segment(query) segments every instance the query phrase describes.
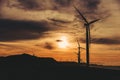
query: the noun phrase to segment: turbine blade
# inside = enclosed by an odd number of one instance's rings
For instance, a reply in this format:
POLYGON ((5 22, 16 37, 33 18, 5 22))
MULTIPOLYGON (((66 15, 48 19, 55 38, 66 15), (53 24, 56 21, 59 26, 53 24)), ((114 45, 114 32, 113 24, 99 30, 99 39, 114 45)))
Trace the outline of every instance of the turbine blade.
POLYGON ((75 9, 79 14, 86 23, 88 23, 87 19, 86 19, 80 11, 74 6, 75 9))
POLYGON ((80 47, 80 44, 78 40, 77 39, 78 47, 80 47))
POLYGON ((81 47, 79 48, 86 50, 85 48, 81 47))
POLYGON ((100 20, 101 19, 98 19, 94 20, 88 23, 91 24, 92 24, 100 20))
POLYGON ((77 40, 78 46, 79 47, 81 48, 79 49, 82 49, 87 50, 85 48, 81 47, 80 46, 80 42, 77 40))

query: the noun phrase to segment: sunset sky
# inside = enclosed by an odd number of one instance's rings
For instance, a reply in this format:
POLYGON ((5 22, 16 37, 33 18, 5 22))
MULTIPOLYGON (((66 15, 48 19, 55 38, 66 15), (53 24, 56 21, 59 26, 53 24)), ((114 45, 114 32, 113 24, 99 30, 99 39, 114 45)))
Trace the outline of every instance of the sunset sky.
MULTIPOLYGON (((77 44, 76 39, 80 40, 81 47, 85 48, 85 27, 82 20, 82 19, 77 18, 79 17, 78 13, 75 10, 73 6, 74 5, 87 17, 88 21, 91 21, 95 19, 99 19, 101 20, 95 23, 96 24, 91 25, 91 38, 90 55, 91 63, 106 65, 120 66, 120 0, 0 0, 0 56, 5 56, 24 53, 28 53, 40 57, 51 57, 57 60, 58 61, 77 61, 77 44)), ((85 61, 85 54, 86 52, 83 48, 81 51, 81 58, 84 63, 85 61)))

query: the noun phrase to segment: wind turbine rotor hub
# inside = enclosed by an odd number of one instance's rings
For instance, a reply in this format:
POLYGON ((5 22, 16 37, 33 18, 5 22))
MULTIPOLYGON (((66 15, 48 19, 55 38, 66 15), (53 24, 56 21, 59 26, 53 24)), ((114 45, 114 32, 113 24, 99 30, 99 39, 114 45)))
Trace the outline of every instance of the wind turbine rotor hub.
POLYGON ((83 25, 87 27, 90 25, 86 23, 83 25))

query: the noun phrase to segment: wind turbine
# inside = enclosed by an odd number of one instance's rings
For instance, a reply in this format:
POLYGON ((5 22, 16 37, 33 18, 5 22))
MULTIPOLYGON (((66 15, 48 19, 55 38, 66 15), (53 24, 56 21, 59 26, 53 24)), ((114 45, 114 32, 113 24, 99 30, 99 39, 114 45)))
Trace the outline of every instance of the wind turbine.
POLYGON ((85 17, 80 11, 81 10, 79 10, 74 6, 75 9, 79 14, 82 18, 84 22, 84 24, 86 27, 86 63, 89 68, 90 59, 89 58, 89 52, 90 38, 90 25, 100 20, 101 19, 97 19, 89 22, 88 21, 85 17))
POLYGON ((77 52, 78 60, 78 64, 82 63, 81 62, 81 49, 86 49, 80 46, 80 43, 77 39, 78 49, 78 54, 77 52))

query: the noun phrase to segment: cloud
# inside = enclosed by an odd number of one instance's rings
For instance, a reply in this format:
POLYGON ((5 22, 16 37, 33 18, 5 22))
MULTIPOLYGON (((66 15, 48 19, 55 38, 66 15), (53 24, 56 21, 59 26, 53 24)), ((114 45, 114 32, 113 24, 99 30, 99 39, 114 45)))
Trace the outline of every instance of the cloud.
POLYGON ((53 18, 49 19, 48 17, 48 20, 55 22, 61 23, 65 24, 63 23, 71 23, 71 21, 66 20, 54 19, 55 18, 51 19, 53 18))
POLYGON ((52 43, 50 43, 46 42, 44 46, 44 48, 51 50, 54 49, 54 45, 53 47, 52 43))
POLYGON ((116 0, 116 1, 120 3, 120 0, 116 0))
POLYGON ((0 42, 0 46, 11 47, 17 47, 12 45, 6 44, 1 44, 0 42))
MULTIPOLYGON (((109 45, 107 44, 111 45, 115 45, 113 44, 118 45, 120 44, 120 39, 119 41, 120 38, 116 38, 112 37, 114 38, 92 38, 91 41, 92 44, 102 44, 109 45)), ((86 40, 84 39, 80 39, 84 44, 86 40)))
POLYGON ((2 4, 7 0, 0 0, 0 6, 2 6, 2 4))
POLYGON ((100 0, 80 0, 80 2, 83 2, 83 6, 87 8, 87 10, 92 11, 96 10, 97 8, 98 10, 98 7, 101 2, 100 0))
POLYGON ((60 5, 61 6, 68 6, 74 1, 72 0, 54 0, 55 2, 56 3, 60 5))
POLYGON ((120 51, 120 47, 113 47, 111 48, 108 49, 111 50, 120 51))
POLYGON ((27 21, 18 21, 12 20, 0 19, 0 38, 1 36, 0 41, 8 41, 23 40, 36 39, 41 37, 45 34, 43 33, 51 30, 54 30, 54 28, 50 26, 50 24, 48 22, 44 21, 39 22, 27 21))
MULTIPOLYGON (((10 20, 11 19, 22 20, 26 20, 26 16, 27 16, 27 20, 39 21, 42 17, 44 17, 46 21, 42 22, 40 22, 40 24, 32 22, 33 23, 29 22, 29 23, 27 21, 27 26, 28 24, 31 26, 37 26, 34 28, 38 28, 38 25, 42 26, 41 24, 41 23, 45 24, 43 26, 47 26, 45 30, 40 30, 45 28, 42 27, 39 31, 39 29, 23 29, 21 30, 22 27, 18 30, 15 31, 11 30, 13 32, 10 32, 5 29, 5 32, 2 28, 2 30, 0 30, 3 34, 0 34, 1 35, 5 34, 4 35, 5 37, 9 37, 8 38, 7 40, 12 39, 6 34, 10 34, 10 36, 14 36, 14 38, 17 37, 16 39, 19 40, 18 38, 23 39, 36 39, 40 37, 44 32, 49 31, 48 26, 50 25, 47 21, 49 17, 48 15, 50 15, 50 19, 52 20, 48 20, 54 23, 53 25, 58 24, 55 26, 60 26, 62 24, 63 27, 59 28, 64 30, 60 30, 65 32, 66 30, 64 29, 69 29, 67 31, 68 31, 75 32, 72 27, 74 27, 74 30, 77 24, 79 27, 82 26, 82 25, 76 22, 73 22, 72 24, 71 20, 69 25, 69 20, 65 20, 64 16, 65 17, 70 14, 72 12, 73 14, 71 16, 74 16, 75 12, 74 14, 75 11, 73 7, 73 5, 74 3, 76 7, 80 8, 80 10, 84 13, 87 18, 96 18, 96 16, 105 15, 109 12, 109 11, 113 11, 111 13, 115 13, 117 12, 110 9, 112 8, 110 7, 115 7, 115 10, 116 10, 116 6, 113 6, 111 2, 116 2, 111 0, 110 1, 100 0, 14 0, 10 2, 14 8, 10 8, 5 11, 3 11, 3 15, 4 17, 2 18, 9 18, 8 16, 10 16, 10 20), (111 5, 109 6, 106 5, 106 3, 111 3, 111 5), (12 14, 11 15, 4 15, 4 14, 8 13, 10 14, 12 12, 12 14), (18 33, 17 32, 21 34, 16 34, 20 36, 15 36, 15 34, 13 33, 18 33), (13 12, 15 11, 11 9, 18 9, 19 11, 17 11, 13 12), (14 14, 15 13, 18 12, 17 16, 14 16, 14 14), (65 14, 63 13, 67 12, 66 15, 59 15, 60 14, 65 14), (44 12, 42 14, 38 13, 40 12, 44 12), (35 11, 29 11, 30 10, 37 10, 35 11), (108 12, 107 13, 104 11, 108 10, 108 12), (60 16, 61 19, 58 19, 59 16, 60 16), (59 10, 57 11, 55 11, 55 10, 59 10), (20 9, 17 8, 22 8, 20 9), (24 13, 26 14, 21 14, 24 13), (19 18, 21 19, 16 19, 19 18), (22 35, 27 35, 25 36, 22 35), (25 8, 26 10, 24 10, 25 8), (26 11, 27 9, 28 11, 26 11), (32 19, 31 17, 32 15, 32 19), (59 12, 60 11, 62 12, 59 12), (47 13, 49 14, 46 14, 47 13), (34 14, 36 15, 33 15, 34 14), (45 14, 47 15, 44 15, 45 14), (21 16, 22 15, 24 16, 21 16), (23 38, 20 38, 21 37, 23 38)), ((105 35, 109 35, 108 32, 109 30, 105 32, 104 30, 108 28, 107 27, 111 26, 112 25, 107 23, 111 23, 110 20, 112 20, 114 19, 113 18, 106 18, 104 22, 100 23, 98 21, 98 25, 96 22, 96 27, 99 27, 96 32, 94 30, 95 35, 98 35, 100 30, 101 32, 99 33, 103 35, 101 37, 105 35), (104 27, 105 28, 100 29, 100 27, 104 27), (103 26, 106 26, 106 28, 105 27, 103 26), (104 33, 102 32, 104 31, 104 33)), ((112 26, 119 26, 115 24, 118 22, 114 23, 113 21, 112 26)), ((113 28, 114 31, 117 30, 119 29, 117 28, 113 28)), ((72 19, 70 18, 72 17, 68 16, 67 19, 72 19)), ((113 20, 117 18, 119 21, 119 18, 117 17, 113 20)), ((19 23, 19 25, 22 25, 22 23, 19 23)), ((113 31, 111 31, 111 34, 115 35, 112 33, 113 31)), ((0 0, 0 1, 4 1, 5 0, 0 0)), ((114 14, 116 16, 117 16, 119 15, 114 14)), ((1 23, 2 25, 4 24, 2 23, 1 23)), ((8 28, 10 27, 5 27, 8 28)), ((27 28, 29 27, 24 27, 27 28)), ((5 7, 4 9, 6 9, 5 7)), ((25 23, 24 25, 26 25, 25 23)), ((56 32, 58 32, 57 30, 56 32)), ((3 39, 2 41, 4 41, 3 39)))
POLYGON ((20 5, 24 7, 22 8, 29 9, 35 9, 39 7, 39 5, 36 0, 18 0, 19 3, 20 1, 19 7, 20 5))
POLYGON ((120 43, 120 39, 119 41, 120 38, 111 38, 112 39, 108 38, 101 38, 99 39, 96 38, 92 39, 92 42, 96 44, 112 44, 110 45, 114 44, 118 45, 117 44, 119 45, 120 43))
MULTIPOLYGON (((36 11, 41 11, 45 12, 43 11, 48 10, 58 11, 60 13, 74 14, 73 15, 75 14, 75 11, 73 7, 73 4, 80 9, 83 13, 88 14, 87 16, 91 18, 96 18, 96 15, 102 15, 103 13, 102 14, 98 12, 100 12, 100 10, 98 6, 101 4, 101 0, 15 0, 11 1, 9 0, 9 4, 6 6, 2 6, 4 7, 8 7, 14 9, 26 10, 24 12, 33 10, 36 11)), ((3 9, 3 16, 5 12, 4 11, 3 9)), ((3 3, 7 4, 7 0, 6 2, 3 3)), ((5 9, 7 8, 2 8, 5 9)), ((9 13, 11 12, 10 10, 9 13)))
POLYGON ((74 0, 18 0, 16 1, 20 3, 16 5, 18 6, 15 7, 31 10, 43 10, 48 9, 55 10, 60 8, 61 7, 70 5, 70 3, 74 0))
POLYGON ((2 15, 1 16, 1 11, 4 1, 4 0, 0 0, 0 18, 2 15))
POLYGON ((10 6, 12 6, 16 5, 16 7, 25 9, 34 10, 34 9, 37 10, 50 9, 54 9, 55 10, 56 9, 57 10, 61 8, 68 7, 70 7, 66 9, 68 9, 74 6, 72 5, 74 4, 83 8, 85 8, 90 11, 93 10, 97 9, 99 4, 100 4, 100 0, 15 0, 11 2, 12 4, 14 1, 14 4, 10 6))
POLYGON ((0 6, 2 4, 3 0, 0 0, 0 6))
POLYGON ((10 5, 10 6, 19 8, 27 10, 41 10, 50 9, 54 9, 55 7, 54 0, 17 0, 13 2, 17 2, 12 5, 10 5), (16 5, 16 3, 17 3, 17 4, 16 5))
POLYGON ((56 42, 62 42, 62 40, 56 40, 56 42))

